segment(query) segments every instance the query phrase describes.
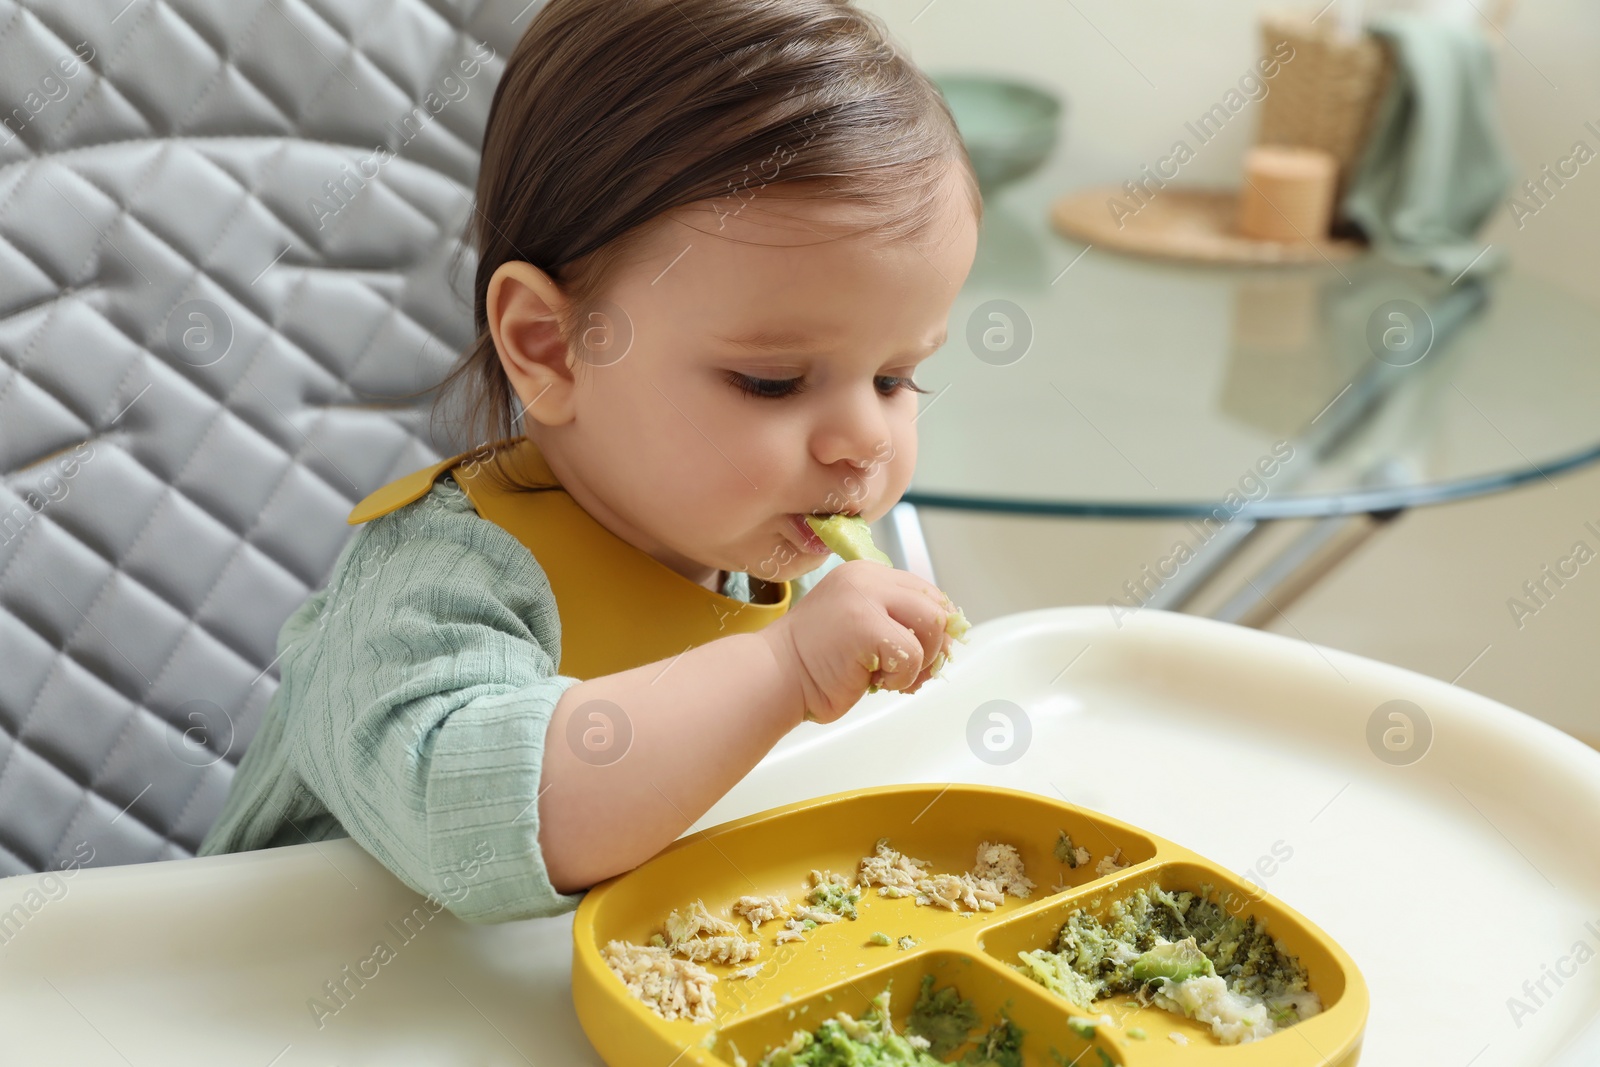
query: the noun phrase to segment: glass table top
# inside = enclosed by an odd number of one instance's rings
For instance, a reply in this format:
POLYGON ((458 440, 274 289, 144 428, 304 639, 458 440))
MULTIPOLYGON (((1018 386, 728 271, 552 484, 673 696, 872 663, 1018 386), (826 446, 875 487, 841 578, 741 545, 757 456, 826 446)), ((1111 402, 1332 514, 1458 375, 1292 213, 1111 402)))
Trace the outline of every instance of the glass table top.
POLYGON ((1600 309, 1511 267, 1482 282, 1434 276, 1367 256, 1339 263, 1277 268, 1192 265, 1131 256, 1059 237, 1049 226, 1049 204, 1075 187, 1052 166, 987 200, 975 267, 952 309, 949 342, 921 368, 918 469, 903 500, 918 505, 1043 514, 1173 518, 1209 515, 1224 501, 1232 518, 1326 516, 1411 507, 1494 492, 1600 459, 1600 309))

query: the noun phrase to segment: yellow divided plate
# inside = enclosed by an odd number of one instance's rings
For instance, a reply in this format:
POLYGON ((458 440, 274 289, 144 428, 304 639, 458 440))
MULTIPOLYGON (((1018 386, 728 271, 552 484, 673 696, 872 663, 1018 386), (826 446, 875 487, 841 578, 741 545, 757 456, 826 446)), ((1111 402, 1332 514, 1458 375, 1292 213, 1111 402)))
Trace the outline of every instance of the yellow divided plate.
POLYGON ((611 1067, 720 1066, 735 1063, 735 1047, 753 1067, 771 1049, 843 1010, 858 1018, 889 983, 892 1023, 901 1031, 926 973, 972 1001, 986 1028, 1004 1013, 1023 1031, 1023 1063, 1029 1067, 1128 1065, 1132 1067, 1354 1067, 1368 1011, 1368 990, 1352 959, 1322 931, 1264 891, 1184 848, 1101 814, 1030 793, 961 783, 888 786, 826 796, 761 812, 681 839, 636 869, 588 891, 575 914, 572 986, 576 1011, 587 1036, 611 1067), (1201 1024, 1119 994, 1082 1011, 1008 966, 1022 950, 1050 947, 1070 911, 1082 907, 1102 917, 1112 900, 1153 882, 1170 891, 1212 889, 1212 896, 1238 917, 1259 917, 1287 952, 1299 958, 1324 1011, 1256 1042, 1224 1046, 1201 1024), (884 836, 895 850, 931 863, 932 873, 969 871, 982 840, 1015 845, 1036 888, 1027 901, 1010 897, 993 912, 959 913, 863 889, 856 919, 820 925, 801 942, 773 945, 781 920, 762 924, 759 974, 747 979, 729 979, 734 966, 706 965, 717 976, 715 1024, 664 1019, 629 993, 602 959, 601 948, 613 938, 645 945, 672 911, 702 899, 713 915, 735 920, 743 937, 758 937, 727 909, 739 896, 783 892, 794 902, 804 898, 812 868, 850 875, 884 836), (1053 856, 1060 829, 1094 856, 1074 870, 1053 856), (1095 862, 1118 847, 1130 866, 1103 878, 1093 874, 1095 862), (910 950, 868 944, 873 932, 918 939, 910 950), (1116 1021, 1079 1036, 1068 1019, 1096 1020, 1104 1012, 1116 1021), (1145 1030, 1145 1039, 1130 1037, 1129 1026, 1145 1030), (1181 1046, 1168 1033, 1188 1038, 1181 1046))

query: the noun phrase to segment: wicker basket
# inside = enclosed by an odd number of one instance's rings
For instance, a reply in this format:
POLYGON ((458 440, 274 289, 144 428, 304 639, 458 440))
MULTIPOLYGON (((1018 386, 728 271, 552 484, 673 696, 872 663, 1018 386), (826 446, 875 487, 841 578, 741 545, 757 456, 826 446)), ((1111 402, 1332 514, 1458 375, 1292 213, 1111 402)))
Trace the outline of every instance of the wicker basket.
POLYGON ((1261 14, 1262 41, 1268 55, 1286 39, 1294 50, 1293 58, 1281 66, 1263 103, 1257 143, 1319 148, 1332 154, 1339 163, 1340 192, 1363 151, 1372 119, 1392 76, 1393 62, 1387 48, 1370 33, 1349 40, 1338 33, 1333 17, 1314 20, 1311 12, 1272 11, 1261 14))

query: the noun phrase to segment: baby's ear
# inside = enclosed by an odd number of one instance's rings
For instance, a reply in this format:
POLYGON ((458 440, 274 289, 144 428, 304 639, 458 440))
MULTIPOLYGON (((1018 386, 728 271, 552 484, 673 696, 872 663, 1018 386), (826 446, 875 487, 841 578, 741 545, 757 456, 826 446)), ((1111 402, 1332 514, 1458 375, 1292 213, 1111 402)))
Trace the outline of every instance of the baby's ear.
POLYGON ((505 374, 527 413, 544 425, 560 425, 572 420, 573 379, 569 349, 559 329, 559 317, 568 314, 569 302, 560 287, 544 271, 525 261, 507 261, 498 267, 488 283, 485 301, 487 321, 505 374))

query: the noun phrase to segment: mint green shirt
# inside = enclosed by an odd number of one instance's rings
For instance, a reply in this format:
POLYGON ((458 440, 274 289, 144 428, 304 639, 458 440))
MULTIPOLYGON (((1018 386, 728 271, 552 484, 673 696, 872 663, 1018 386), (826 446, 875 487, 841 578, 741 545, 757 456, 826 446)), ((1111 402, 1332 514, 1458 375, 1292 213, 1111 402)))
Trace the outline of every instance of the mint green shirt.
MULTIPOLYGON (((538 793, 546 729, 559 697, 581 679, 557 673, 562 639, 556 603, 545 573, 527 548, 502 528, 480 517, 453 478, 444 475, 421 499, 361 525, 341 552, 328 581, 285 621, 278 638, 280 683, 238 768, 221 813, 201 845, 201 856, 350 836, 415 891, 439 899, 464 921, 487 923, 556 915, 575 909, 583 893, 559 894, 551 884, 539 845, 538 793)), ((722 594, 749 601, 749 575, 729 573, 722 594)), ((797 598, 842 560, 834 556, 794 584, 797 598)))

